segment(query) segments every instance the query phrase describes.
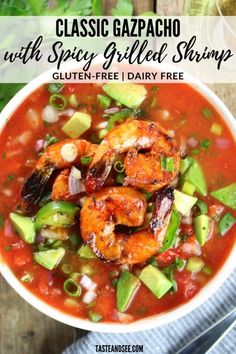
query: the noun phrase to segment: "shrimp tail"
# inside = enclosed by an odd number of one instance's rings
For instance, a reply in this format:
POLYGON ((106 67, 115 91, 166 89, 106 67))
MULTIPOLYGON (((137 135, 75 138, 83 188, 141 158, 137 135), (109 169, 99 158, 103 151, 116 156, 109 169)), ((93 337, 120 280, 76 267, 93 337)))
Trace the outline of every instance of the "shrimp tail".
POLYGON ((173 205, 174 199, 174 191, 173 187, 168 187, 164 188, 160 191, 154 194, 154 208, 151 220, 150 221, 149 226, 153 234, 162 242, 163 241, 159 238, 163 238, 166 230, 166 226, 168 225, 173 205))
POLYGON ((103 156, 101 160, 100 160, 94 164, 91 165, 88 171, 85 182, 86 190, 87 194, 91 194, 101 189, 105 182, 112 168, 113 163, 115 158, 115 153, 112 149, 111 151, 107 151, 103 156))
POLYGON ((56 168, 54 165, 48 165, 43 168, 39 169, 36 169, 26 181, 22 189, 21 194, 21 210, 25 212, 32 212, 37 204, 41 201, 45 194, 45 191, 47 187, 49 180, 56 168))

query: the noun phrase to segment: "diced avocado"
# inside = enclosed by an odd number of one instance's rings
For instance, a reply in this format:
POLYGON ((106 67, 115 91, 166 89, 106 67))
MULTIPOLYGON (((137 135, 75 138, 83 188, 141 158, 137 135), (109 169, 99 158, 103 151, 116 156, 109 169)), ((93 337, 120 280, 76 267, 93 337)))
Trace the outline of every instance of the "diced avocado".
POLYGON ((14 213, 10 213, 10 218, 16 230, 24 241, 27 243, 31 244, 34 243, 36 234, 35 229, 34 223, 30 217, 26 217, 22 215, 19 215, 14 213))
POLYGON ((225 205, 232 208, 232 209, 236 210, 236 183, 234 183, 230 185, 215 191, 211 192, 211 195, 215 198, 221 202, 225 205))
POLYGON ((196 188, 195 185, 194 185, 191 183, 187 181, 185 181, 182 188, 182 192, 183 192, 187 194, 192 196, 194 193, 196 188))
POLYGON ((205 263, 204 262, 201 258, 197 257, 190 257, 187 262, 186 267, 185 269, 189 272, 197 272, 201 271, 204 266, 205 263))
POLYGON ((201 167, 198 161, 192 158, 191 166, 189 168, 186 173, 184 177, 185 181, 187 181, 192 184, 196 187, 196 191, 204 196, 208 195, 207 194, 207 187, 204 175, 201 167))
POLYGON ((107 96, 103 95, 97 95, 97 98, 101 107, 104 109, 110 108, 109 107, 111 104, 111 98, 107 96))
POLYGON ((203 246, 205 243, 207 239, 209 233, 210 219, 208 216, 204 215, 200 215, 194 218, 194 224, 195 236, 200 245, 203 246))
POLYGON ((120 83, 118 84, 114 83, 108 83, 104 85, 103 84, 103 89, 106 94, 111 97, 115 100, 127 107, 134 109, 139 107, 146 97, 147 93, 146 88, 142 85, 135 84, 129 83, 120 83))
POLYGON ((174 190, 174 205, 175 209, 181 213, 184 216, 188 215, 188 214, 193 206, 197 201, 197 198, 186 194, 181 192, 177 190, 174 190))
POLYGON ((139 279, 131 273, 127 271, 123 271, 118 281, 116 290, 117 290, 116 294, 117 306, 117 310, 121 312, 124 312, 127 308, 128 307, 133 295, 137 289, 139 287, 140 283, 139 279))
POLYGON ((68 121, 62 128, 62 131, 71 138, 77 138, 87 131, 91 126, 91 122, 92 120, 90 115, 86 113, 80 112, 76 112, 68 121))
POLYGON ((78 249, 77 254, 81 257, 79 258, 88 259, 95 259, 97 258, 88 245, 84 244, 78 249))
POLYGON ((153 292, 156 297, 160 299, 172 286, 173 285, 171 281, 158 269, 157 268, 152 266, 153 265, 148 265, 141 272, 139 277, 149 289, 153 292))
POLYGON ((49 270, 56 268, 61 261, 65 253, 65 249, 61 247, 60 248, 43 251, 35 252, 34 255, 34 260, 39 264, 45 268, 49 270))

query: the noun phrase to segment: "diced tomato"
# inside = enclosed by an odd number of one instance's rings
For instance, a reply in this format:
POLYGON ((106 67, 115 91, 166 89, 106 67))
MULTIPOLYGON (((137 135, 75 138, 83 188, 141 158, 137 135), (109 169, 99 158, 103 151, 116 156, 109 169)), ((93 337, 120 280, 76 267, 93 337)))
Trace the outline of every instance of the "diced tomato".
POLYGON ((179 252, 178 248, 174 249, 172 248, 158 255, 156 258, 159 266, 162 268, 166 267, 172 263, 174 263, 173 262, 177 255, 178 257, 179 252))
POLYGON ((180 227, 181 232, 187 235, 188 236, 192 235, 194 232, 194 230, 193 225, 185 224, 181 224, 180 227))
POLYGON ((192 279, 191 278, 191 273, 188 272, 184 270, 180 272, 176 271, 174 277, 177 283, 177 291, 180 293, 182 293, 185 299, 188 300, 194 296, 197 292, 199 289, 199 287, 196 281, 192 279))
POLYGON ((30 248, 26 247, 18 249, 16 249, 11 251, 13 256, 13 262, 16 267, 21 267, 26 265, 30 263, 32 263, 32 252, 30 248))
POLYGON ((221 216, 221 214, 222 214, 224 210, 224 206, 222 205, 216 204, 214 204, 209 207, 209 211, 208 215, 213 218, 218 217, 216 216, 221 216))

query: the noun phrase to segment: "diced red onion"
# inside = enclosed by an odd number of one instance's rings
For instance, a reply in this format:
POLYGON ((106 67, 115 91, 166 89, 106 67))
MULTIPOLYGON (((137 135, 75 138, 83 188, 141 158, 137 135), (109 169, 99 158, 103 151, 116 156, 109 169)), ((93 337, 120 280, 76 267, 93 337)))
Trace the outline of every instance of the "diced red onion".
POLYGON ((70 108, 67 109, 61 112, 59 112, 59 115, 62 116, 72 117, 75 113, 76 111, 74 109, 70 108))
POLYGON ((27 111, 26 116, 32 128, 37 129, 39 126, 39 116, 38 112, 31 108, 27 111))
POLYGON ((43 237, 41 233, 39 233, 36 239, 36 242, 39 243, 44 243, 45 239, 45 237, 43 237))
POLYGON ((91 278, 86 275, 83 275, 80 280, 80 285, 85 289, 91 292, 95 290, 97 286, 97 284, 91 280, 91 278))
POLYGON ((119 108, 117 107, 114 107, 104 110, 104 113, 108 115, 111 114, 113 114, 119 111, 119 108))
POLYGON ((185 216, 187 217, 183 217, 181 220, 182 223, 184 224, 191 225, 193 222, 193 220, 191 216, 185 216))
POLYGON ((70 236, 65 228, 58 228, 60 227, 53 229, 48 228, 42 229, 41 229, 40 233, 43 238, 51 239, 56 240, 65 240, 70 236))
POLYGON ((121 271, 122 270, 126 270, 129 271, 129 265, 127 264, 123 264, 119 267, 121 271))
POLYGON ((181 251, 187 254, 188 255, 193 256, 193 255, 197 256, 201 255, 201 248, 197 240, 190 241, 192 242, 185 242, 181 247, 181 251))
POLYGON ((132 322, 134 318, 133 317, 132 315, 128 314, 122 313, 116 310, 113 310, 111 314, 111 319, 115 321, 118 321, 122 323, 128 323, 132 322))
POLYGON ((87 291, 83 297, 82 301, 86 304, 89 304, 93 302, 97 296, 97 294, 96 293, 92 291, 88 291, 88 293, 87 291))
POLYGON ((196 140, 194 137, 189 137, 191 138, 187 139, 187 143, 190 147, 195 148, 198 144, 197 138, 196 140))
POLYGON ((56 109, 54 109, 51 105, 47 105, 43 108, 42 113, 42 119, 45 121, 49 123, 54 123, 58 121, 59 119, 59 115, 56 109))
POLYGON ((24 146, 26 146, 32 138, 33 135, 31 131, 27 130, 28 131, 23 132, 18 138, 19 143, 23 145, 24 146))
POLYGON ((44 147, 44 140, 42 139, 40 139, 36 141, 35 146, 35 152, 37 153, 41 151, 44 147))
POLYGON ((14 230, 13 226, 9 220, 7 220, 9 219, 5 220, 4 229, 4 234, 6 237, 10 237, 14 235, 14 230))
POLYGON ((9 197, 11 197, 13 193, 11 189, 7 188, 6 188, 2 190, 3 194, 9 197))
POLYGON ((75 175, 74 170, 71 170, 69 177, 69 186, 68 184, 70 194, 73 195, 75 195, 81 193, 85 191, 85 186, 82 180, 75 177, 75 175))
POLYGON ((228 139, 221 138, 217 138, 215 141, 217 147, 221 149, 225 149, 225 150, 230 148, 231 146, 231 141, 228 139))

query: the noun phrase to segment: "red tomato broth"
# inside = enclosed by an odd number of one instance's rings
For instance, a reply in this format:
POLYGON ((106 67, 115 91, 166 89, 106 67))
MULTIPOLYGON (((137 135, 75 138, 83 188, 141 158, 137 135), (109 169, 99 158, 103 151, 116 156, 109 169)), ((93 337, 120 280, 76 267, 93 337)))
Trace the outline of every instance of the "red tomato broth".
MULTIPOLYGON (((236 165, 232 164, 236 151, 236 145, 231 133, 221 117, 208 101, 187 84, 158 84, 158 91, 152 92, 153 85, 147 83, 148 97, 156 98, 156 107, 151 108, 147 119, 156 120, 167 129, 175 131, 175 138, 180 145, 182 137, 189 138, 194 135, 199 142, 206 138, 211 139, 213 143, 207 150, 202 149, 197 156, 203 167, 208 185, 209 191, 225 186, 235 181, 236 165), (222 150, 216 147, 215 143, 216 135, 209 132, 212 122, 219 123, 223 128, 222 137, 231 141, 231 148, 222 150), (214 112, 212 120, 204 118, 200 110, 204 107, 208 107, 214 112), (170 111, 170 119, 161 119, 161 109, 170 111), (180 123, 185 117, 186 123, 180 123)), ((26 160, 36 161, 37 156, 34 150, 34 146, 37 139, 41 139, 47 134, 55 135, 59 139, 67 138, 60 128, 68 118, 62 116, 59 121, 48 126, 42 123, 40 118, 38 128, 30 126, 26 116, 29 109, 34 109, 40 116, 43 108, 48 102, 50 94, 43 86, 29 96, 14 113, 2 131, 0 142, 0 156, 2 156, 2 168, 0 172, 0 184, 11 190, 12 196, 1 193, 1 204, 0 211, 7 222, 9 213, 14 210, 19 201, 19 197, 23 182, 33 169, 24 165, 26 160), (17 142, 17 137, 27 130, 34 132, 31 140, 24 146, 17 142), (9 153, 18 149, 22 152, 9 158, 9 153), (10 175, 16 175, 11 181, 6 178, 10 175)), ((25 244, 16 233, 12 232, 10 236, 6 236, 3 228, 0 232, 0 247, 2 256, 19 280, 27 272, 33 274, 33 280, 23 284, 37 296, 54 307, 78 317, 86 318, 89 307, 80 302, 75 305, 65 305, 65 300, 69 298, 63 290, 63 283, 66 277, 59 268, 51 272, 32 261, 32 246, 25 244), (5 249, 11 245, 10 251, 5 249)), ((131 314, 134 320, 157 314, 183 304, 196 294, 212 276, 202 275, 192 277, 190 272, 184 271, 179 272, 175 270, 174 275, 177 285, 177 291, 168 293, 160 299, 156 298, 147 287, 141 284, 126 313, 131 314)), ((119 271, 119 266, 104 263, 99 260, 82 261, 76 256, 72 256, 71 263, 76 270, 86 262, 97 270, 91 277, 98 285, 98 296, 94 305, 91 310, 100 313, 105 321, 115 321, 112 314, 116 306, 116 299, 115 288, 112 283, 111 271, 119 271)), ((236 225, 225 236, 220 238, 216 233, 202 248, 202 259, 213 269, 213 275, 221 268, 234 244, 236 232, 236 225)), ((69 84, 63 88, 62 93, 66 95, 74 93, 78 95, 82 111, 84 102, 88 104, 87 108, 93 119, 93 127, 83 136, 87 138, 95 131, 98 124, 103 121, 102 116, 103 111, 96 103, 96 95, 103 93, 101 85, 87 84, 69 84)), ((215 203, 213 198, 208 197, 208 204, 215 203)), ((225 206, 225 211, 229 210, 236 217, 235 212, 225 206)), ((139 267, 134 265, 132 272, 138 271, 139 267)))

